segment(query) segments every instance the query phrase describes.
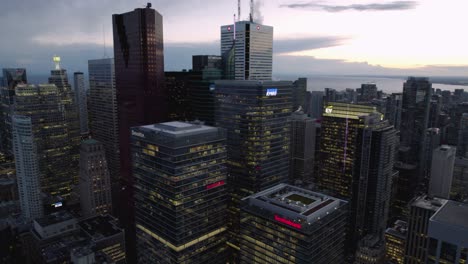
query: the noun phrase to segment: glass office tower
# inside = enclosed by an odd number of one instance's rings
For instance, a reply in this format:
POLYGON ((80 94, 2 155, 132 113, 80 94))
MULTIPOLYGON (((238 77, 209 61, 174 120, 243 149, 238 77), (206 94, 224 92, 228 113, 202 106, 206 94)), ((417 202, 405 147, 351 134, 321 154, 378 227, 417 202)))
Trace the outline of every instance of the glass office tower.
POLYGON ((245 197, 287 181, 289 172, 290 144, 290 126, 288 122, 292 109, 291 99, 292 83, 284 81, 280 82, 265 81, 261 82, 255 81, 215 81, 215 93, 217 105, 215 114, 216 126, 227 129, 228 175, 228 184, 231 202, 229 212, 230 235, 233 239, 230 244, 236 251, 238 247, 236 240, 239 228, 239 212, 240 200, 245 197))
POLYGON ((131 129, 133 173, 135 181, 134 185, 135 193, 135 219, 137 239, 137 253, 138 263, 226 263, 226 214, 227 204, 226 175, 226 134, 225 130, 196 123, 187 123, 175 121, 151 125, 136 127, 131 129))
POLYGON ((327 195, 284 184, 280 184, 261 192, 244 198, 241 215, 241 224, 240 263, 279 263, 298 263, 321 263, 325 264, 332 263, 343 263, 347 220, 347 202, 327 195))

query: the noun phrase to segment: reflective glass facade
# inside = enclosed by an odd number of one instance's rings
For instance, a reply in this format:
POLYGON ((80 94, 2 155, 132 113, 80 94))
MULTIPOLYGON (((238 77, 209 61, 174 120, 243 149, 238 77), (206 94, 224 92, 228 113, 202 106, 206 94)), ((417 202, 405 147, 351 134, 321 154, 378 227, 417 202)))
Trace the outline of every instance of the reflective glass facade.
POLYGON ((132 128, 132 148, 133 174, 135 178, 135 218, 137 241, 138 263, 226 263, 226 211, 227 207, 226 168, 226 132, 222 129, 196 124, 177 122, 169 122, 158 124, 132 128))
POLYGON ((216 107, 216 126, 224 128, 228 131, 227 137, 228 167, 228 182, 230 197, 230 232, 233 237, 237 236, 239 228, 239 203, 242 198, 273 186, 287 181, 289 172, 290 146, 290 128, 288 120, 291 114, 291 82, 223 81, 217 81, 215 85, 216 107))
POLYGON ((272 263, 344 263, 344 246, 347 218, 347 202, 329 196, 284 184, 281 184, 243 199, 243 204, 241 212, 240 251, 240 263, 263 263, 267 264, 272 263))

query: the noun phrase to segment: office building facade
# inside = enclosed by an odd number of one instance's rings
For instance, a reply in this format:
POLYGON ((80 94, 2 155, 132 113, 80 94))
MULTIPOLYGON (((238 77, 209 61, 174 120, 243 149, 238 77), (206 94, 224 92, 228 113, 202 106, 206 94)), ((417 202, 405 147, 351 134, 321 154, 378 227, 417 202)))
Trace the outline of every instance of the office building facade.
POLYGON ((227 207, 226 170, 226 133, 223 129, 192 123, 186 123, 177 121, 137 127, 132 128, 132 150, 133 172, 135 179, 135 218, 137 241, 138 263, 226 263, 226 211, 227 207))
POLYGON ((316 134, 317 129, 316 126, 316 120, 308 117, 301 111, 297 111, 292 113, 290 120, 291 141, 290 152, 291 157, 290 164, 289 181, 292 182, 299 180, 303 182, 311 183, 313 182, 315 158, 316 134))
POLYGON ((462 157, 468 158, 468 113, 463 113, 461 119, 460 118, 458 137, 457 152, 457 156, 462 157))
POLYGON ((108 214, 112 212, 111 187, 108 165, 105 156, 105 152, 103 144, 93 139, 89 139, 82 141, 80 149, 80 176, 79 183, 81 206, 83 215, 87 216, 108 214))
POLYGON ((44 213, 42 202, 40 180, 41 174, 39 168, 39 162, 36 141, 34 138, 33 127, 32 121, 30 117, 14 115, 12 118, 13 140, 13 147, 16 169, 16 174, 18 189, 18 193, 22 216, 28 220, 33 220, 42 217, 44 213))
POLYGON ((455 160, 453 172, 451 191, 450 198, 451 200, 460 201, 468 201, 468 159, 466 158, 456 157, 455 160))
POLYGON ((74 76, 74 85, 75 101, 78 108, 79 113, 80 129, 81 134, 87 134, 89 130, 88 127, 88 119, 87 96, 87 91, 85 85, 84 74, 81 72, 75 72, 73 76, 74 76))
POLYGON ((64 199, 68 199, 72 191, 72 187, 77 183, 79 171, 78 161, 79 153, 76 153, 76 148, 75 144, 79 144, 80 137, 79 132, 79 127, 75 126, 78 122, 77 118, 72 109, 72 113, 67 111, 74 106, 70 102, 72 98, 65 96, 54 83, 44 85, 20 85, 16 87, 16 100, 14 114, 30 117, 33 131, 33 136, 37 149, 37 153, 39 160, 41 187, 42 192, 48 196, 53 197, 60 197, 64 199))
POLYGON ((280 184, 263 191, 249 196, 243 199, 243 205, 241 209, 240 252, 240 263, 341 263, 345 258, 344 253, 348 203, 342 200, 326 195, 285 184, 280 184))
POLYGON ((434 150, 432 158, 432 163, 428 194, 434 196, 446 199, 449 199, 450 195, 450 190, 452 185, 452 181, 454 166, 456 155, 456 148, 446 145, 442 145, 434 150))
POLYGON ((389 123, 395 127, 395 129, 399 131, 401 126, 402 104, 402 97, 403 97, 401 93, 392 93, 391 95, 387 97, 386 109, 386 113, 385 118, 391 122, 389 123))
POLYGON ((307 78, 299 78, 299 79, 293 82, 292 102, 293 108, 292 106, 292 111, 295 111, 299 109, 300 106, 303 111, 304 111, 305 107, 307 88, 307 78))
MULTIPOLYGON (((104 147, 106 158, 111 179, 113 193, 117 193, 120 189, 119 178, 120 158, 118 126, 117 105, 114 62, 112 58, 89 60, 88 63, 89 85, 89 118, 90 122, 89 125, 91 137, 102 143, 104 147)), ((116 194, 112 194, 113 201, 118 201, 116 194)))
POLYGON ((390 263, 395 264, 404 264, 405 249, 406 245, 406 240, 408 228, 408 223, 401 220, 397 220, 393 226, 388 228, 385 233, 386 258, 390 263))
POLYGON ((250 21, 238 21, 233 24, 221 26, 221 54, 223 58, 224 70, 225 79, 246 80, 272 80, 273 38, 273 27, 263 25, 250 21))
POLYGON ((408 219, 408 232, 406 241, 405 256, 404 264, 410 264, 425 263, 429 244, 428 232, 429 220, 447 201, 447 200, 440 198, 435 198, 424 195, 415 198, 411 201, 410 208, 410 215, 408 219))

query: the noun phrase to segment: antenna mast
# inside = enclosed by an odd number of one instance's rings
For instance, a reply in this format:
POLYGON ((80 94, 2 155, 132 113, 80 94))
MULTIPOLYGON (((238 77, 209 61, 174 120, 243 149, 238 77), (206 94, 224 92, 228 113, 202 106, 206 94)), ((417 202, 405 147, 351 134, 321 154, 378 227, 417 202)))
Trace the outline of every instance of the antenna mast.
POLYGON ((250 3, 250 22, 253 22, 254 4, 253 0, 251 0, 250 3))
POLYGON ((241 17, 241 0, 238 0, 238 20, 236 21, 240 21, 241 17))

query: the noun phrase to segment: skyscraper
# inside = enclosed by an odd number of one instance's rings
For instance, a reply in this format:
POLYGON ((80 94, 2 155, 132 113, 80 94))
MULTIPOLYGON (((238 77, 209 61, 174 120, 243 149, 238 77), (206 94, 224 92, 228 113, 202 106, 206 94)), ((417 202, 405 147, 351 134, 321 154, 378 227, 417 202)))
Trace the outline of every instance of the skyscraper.
POLYGON ((84 74, 81 72, 75 72, 74 75, 74 85, 75 101, 78 108, 79 114, 80 126, 80 130, 81 134, 85 134, 88 133, 88 120, 87 97, 87 93, 84 81, 84 74))
POLYGON ((132 153, 133 171, 135 179, 135 219, 137 238, 138 263, 226 263, 226 215, 227 203, 226 180, 226 132, 222 129, 193 123, 175 122, 167 122, 158 124, 136 127, 132 128, 132 153))
POLYGON ((15 159, 18 191, 22 216, 26 219, 31 220, 42 217, 44 212, 43 211, 40 183, 41 174, 39 168, 38 155, 36 141, 34 138, 33 127, 32 121, 30 117, 14 115, 12 118, 13 140, 13 148, 15 159))
POLYGON ((406 240, 408 228, 408 225, 405 221, 397 220, 393 227, 388 227, 385 233, 386 251, 386 256, 390 263, 395 264, 404 264, 404 259, 406 240))
POLYGON ((468 202, 468 159, 466 158, 456 157, 454 165, 451 190, 451 195, 450 199, 452 200, 459 201, 468 202))
POLYGON ((395 174, 393 170, 394 158, 397 144, 396 139, 396 130, 386 121, 382 121, 382 115, 376 111, 373 107, 340 103, 328 103, 323 114, 320 147, 320 170, 317 180, 318 187, 337 197, 350 201, 350 228, 354 233, 350 232, 349 242, 350 246, 368 234, 376 234, 382 237, 385 230, 390 198, 392 179, 395 174))
MULTIPOLYGON (((216 126, 227 129, 228 177, 227 181, 231 200, 229 213, 230 235, 235 238, 239 229, 239 212, 240 200, 247 196, 287 181, 289 172, 290 146, 290 128, 287 121, 291 113, 291 95, 292 83, 284 81, 280 82, 265 81, 261 82, 255 81, 216 81, 215 86, 215 94, 217 102, 216 115, 216 126)), ((238 246, 236 241, 232 241, 234 250, 238 246)))
POLYGON ((152 8, 149 2, 145 8, 138 8, 126 13, 113 15, 113 32, 117 109, 118 131, 119 138, 120 178, 122 187, 119 193, 119 205, 124 209, 118 211, 123 225, 126 229, 126 233, 128 256, 130 262, 135 262, 134 242, 133 184, 130 143, 130 127, 152 124, 167 121, 167 100, 164 79, 163 27, 162 15, 152 8))
POLYGON ((387 97, 386 112, 386 119, 389 120, 390 124, 394 126, 396 130, 400 130, 401 125, 402 105, 402 94, 400 93, 392 93, 391 95, 387 97))
POLYGON ((421 162, 424 156, 423 145, 425 141, 426 133, 429 123, 429 116, 432 93, 432 84, 430 83, 428 78, 423 78, 409 77, 407 81, 404 83, 403 92, 402 111, 401 134, 401 145, 405 146, 410 148, 410 156, 411 160, 408 162, 418 165, 420 173, 419 174, 419 181, 422 181, 424 176, 423 169, 421 162))
POLYGON ((16 100, 14 114, 30 117, 31 121, 33 136, 37 149, 37 153, 39 160, 40 175, 42 192, 51 197, 60 197, 68 200, 71 193, 73 185, 77 183, 79 171, 78 160, 79 156, 75 144, 79 143, 79 127, 74 125, 79 122, 73 108, 72 97, 67 96, 57 87, 53 84, 37 85, 18 85, 16 88, 16 100))
POLYGON ((462 157, 468 158, 468 113, 463 113, 459 123, 458 141, 457 148, 457 156, 462 157))
POLYGON ((429 244, 428 232, 429 220, 447 201, 447 200, 439 198, 433 198, 426 196, 421 196, 413 199, 410 205, 410 214, 408 224, 408 233, 406 242, 405 257, 404 264, 412 264, 425 263, 429 244))
POLYGON ((293 106, 292 110, 295 111, 300 107, 305 110, 305 103, 307 88, 307 78, 299 78, 299 79, 293 82, 292 102, 293 106))
POLYGON ((108 214, 112 212, 111 187, 107 161, 106 162, 103 144, 93 139, 89 139, 82 141, 80 151, 80 175, 79 184, 82 213, 86 216, 108 214))
POLYGON ((185 71, 173 71, 169 72, 165 72, 165 83, 168 94, 168 120, 175 121, 188 121, 193 119, 192 114, 189 94, 190 92, 190 79, 197 79, 196 75, 200 76, 202 74, 199 72, 185 71))
POLYGON ((307 113, 313 118, 321 118, 322 116, 323 108, 323 104, 324 92, 322 91, 313 91, 311 92, 310 109, 310 113, 307 113))
POLYGON ((446 145, 442 145, 434 150, 432 158, 432 163, 428 194, 434 196, 446 199, 449 199, 454 167, 456 148, 446 145))
POLYGON ((368 84, 363 84, 362 83, 361 88, 358 89, 358 101, 363 102, 369 102, 373 99, 376 99, 377 97, 377 87, 375 83, 366 83, 368 84))
POLYGON ((291 115, 290 123, 291 125, 291 142, 290 153, 291 157, 289 178, 290 182, 294 182, 295 180, 299 180, 303 182, 312 183, 314 170, 316 143, 316 120, 308 117, 304 112, 298 110, 291 115))
POLYGON ((130 149, 130 127, 157 123, 165 121, 167 117, 167 107, 164 77, 163 32, 162 16, 148 4, 146 8, 138 8, 126 13, 113 15, 113 29, 115 72, 117 99, 118 126, 120 153, 120 175, 127 190, 132 187, 130 149))
POLYGON ((2 152, 10 156, 14 155, 13 154, 12 145, 12 134, 11 121, 12 109, 14 102, 15 91, 15 87, 19 84, 26 84, 27 80, 26 69, 22 68, 8 68, 3 70, 3 83, 0 83, 0 133, 1 141, 0 139, 1 148, 2 152))
POLYGON ((321 263, 325 264, 332 263, 342 263, 344 259, 344 253, 348 202, 326 195, 285 184, 280 184, 266 190, 249 196, 243 199, 243 204, 241 210, 241 224, 240 263, 321 263))
POLYGON ((234 24, 221 26, 221 54, 223 58, 224 70, 225 79, 246 80, 272 80, 273 34, 273 27, 262 25, 252 21, 236 21, 234 24))
POLYGON ((433 128, 428 128, 426 131, 425 141, 423 145, 422 144, 423 150, 423 158, 421 161, 422 170, 424 174, 424 179, 427 183, 429 179, 431 174, 432 161, 434 150, 438 148, 440 146, 441 142, 441 135, 440 130, 441 129, 432 127, 433 128))
POLYGON ((120 162, 120 158, 118 127, 117 104, 115 81, 114 60, 111 58, 104 59, 88 60, 89 87, 89 116, 90 122, 89 126, 91 136, 103 144, 105 151, 106 158, 111 179, 112 189, 112 198, 113 202, 118 202, 117 196, 120 191, 119 174, 120 162))

